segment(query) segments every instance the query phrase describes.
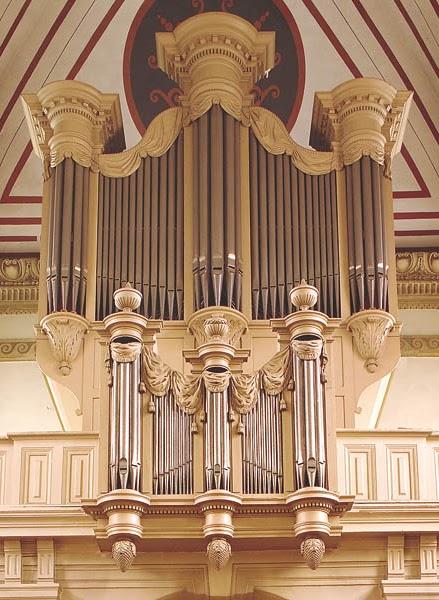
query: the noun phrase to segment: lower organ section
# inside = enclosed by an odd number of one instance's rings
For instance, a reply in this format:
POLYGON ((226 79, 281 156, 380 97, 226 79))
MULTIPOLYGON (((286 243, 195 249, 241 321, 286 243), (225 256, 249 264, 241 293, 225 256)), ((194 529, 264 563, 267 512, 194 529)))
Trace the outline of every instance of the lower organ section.
POLYGON ((189 494, 193 492, 193 465, 192 416, 184 412, 175 401, 171 392, 161 397, 153 397, 154 409, 153 422, 153 494, 189 494))
POLYGON ((250 168, 252 311, 253 319, 266 319, 284 316, 290 312, 289 291, 303 279, 320 290, 319 300, 316 308, 332 317, 340 316, 340 282, 337 213, 336 176, 334 171, 324 175, 308 175, 299 170, 287 154, 274 155, 265 150, 254 134, 250 131, 250 168))
POLYGON ((179 320, 183 318, 183 136, 181 133, 168 151, 160 157, 145 157, 135 172, 126 177, 114 178, 101 175, 99 183, 96 302, 96 318, 100 320, 113 311, 113 292, 128 281, 144 295, 140 311, 146 317, 179 320))
POLYGON ((270 395, 261 390, 258 400, 250 412, 242 416, 243 431, 242 436, 242 464, 243 492, 251 494, 258 493, 283 493, 283 458, 281 404, 281 395, 270 395))

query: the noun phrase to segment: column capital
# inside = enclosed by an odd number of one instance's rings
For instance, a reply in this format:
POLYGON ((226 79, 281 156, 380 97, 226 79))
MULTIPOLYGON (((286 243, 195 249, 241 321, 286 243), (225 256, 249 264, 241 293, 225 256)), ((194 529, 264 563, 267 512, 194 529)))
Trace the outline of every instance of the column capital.
POLYGON ((310 145, 319 150, 326 150, 331 148, 338 153, 343 164, 348 165, 358 160, 363 156, 369 156, 378 163, 390 168, 390 161, 400 150, 413 93, 409 91, 398 91, 385 81, 372 78, 357 78, 341 84, 327 92, 315 92, 310 139, 310 145))
POLYGON ((194 120, 203 114, 214 104, 220 104, 225 111, 241 121, 252 100, 250 92, 255 83, 274 65, 275 33, 258 31, 254 26, 244 19, 233 14, 221 12, 210 12, 191 17, 180 24, 171 32, 157 32, 156 38, 158 65, 172 79, 176 81, 183 91, 182 105, 186 110, 187 120, 194 120))
POLYGON ((90 167, 94 165, 97 155, 103 152, 117 152, 124 149, 125 143, 119 98, 117 94, 104 94, 90 85, 76 81, 67 80, 51 82, 43 87, 35 94, 23 94, 21 98, 34 150, 43 162, 46 174, 49 166, 54 167, 67 157, 71 157, 79 164, 85 167, 90 167))

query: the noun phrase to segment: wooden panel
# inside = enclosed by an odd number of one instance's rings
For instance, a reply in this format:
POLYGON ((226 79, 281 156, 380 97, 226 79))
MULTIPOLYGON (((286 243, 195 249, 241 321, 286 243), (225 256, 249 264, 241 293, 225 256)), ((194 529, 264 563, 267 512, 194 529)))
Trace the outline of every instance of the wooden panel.
POLYGON ((63 457, 63 503, 67 504, 76 503, 80 503, 82 499, 93 497, 94 450, 92 447, 82 448, 84 447, 71 447, 69 448, 64 448, 63 457))
POLYGON ((388 499, 400 501, 414 500, 418 498, 418 475, 416 446, 411 446, 407 447, 401 446, 387 446, 388 493, 388 499))
POLYGON ((23 448, 21 456, 21 479, 20 502, 24 504, 47 504, 51 501, 50 497, 52 464, 52 448, 23 448))
POLYGON ((350 446, 345 446, 345 465, 346 473, 345 477, 347 494, 356 496, 356 500, 371 500, 376 499, 376 470, 375 447, 371 445, 352 445, 350 446))

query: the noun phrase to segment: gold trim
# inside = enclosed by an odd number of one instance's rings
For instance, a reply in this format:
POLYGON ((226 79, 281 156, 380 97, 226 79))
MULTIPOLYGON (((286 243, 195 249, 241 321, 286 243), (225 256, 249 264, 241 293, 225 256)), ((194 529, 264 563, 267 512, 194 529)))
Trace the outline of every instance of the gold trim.
POLYGON ((341 169, 343 165, 339 163, 336 153, 332 152, 325 152, 308 149, 301 146, 292 139, 282 121, 273 112, 261 107, 251 107, 249 112, 250 120, 250 126, 258 140, 267 151, 276 155, 285 153, 290 156, 293 163, 297 168, 306 173, 313 175, 325 174, 335 169, 341 169))
POLYGON ((149 125, 141 141, 136 145, 130 149, 116 154, 103 154, 98 157, 97 166, 102 175, 113 177, 123 177, 131 174, 139 168, 142 159, 148 156, 157 157, 163 155, 171 146, 178 136, 183 126, 183 110, 179 107, 175 107, 166 110, 156 116, 149 125))

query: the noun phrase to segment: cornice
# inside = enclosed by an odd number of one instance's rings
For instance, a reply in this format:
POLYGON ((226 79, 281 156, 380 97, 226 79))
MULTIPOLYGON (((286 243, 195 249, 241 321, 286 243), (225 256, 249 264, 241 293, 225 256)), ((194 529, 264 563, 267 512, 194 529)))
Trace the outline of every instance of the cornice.
POLYGON ((396 253, 396 267, 397 283, 398 303, 400 308, 422 309, 435 309, 439 308, 439 251, 405 251, 396 253))
POLYGON ((0 313, 13 314, 32 313, 36 312, 38 307, 40 260, 38 256, 32 256, 28 257, 0 257, 0 313))

